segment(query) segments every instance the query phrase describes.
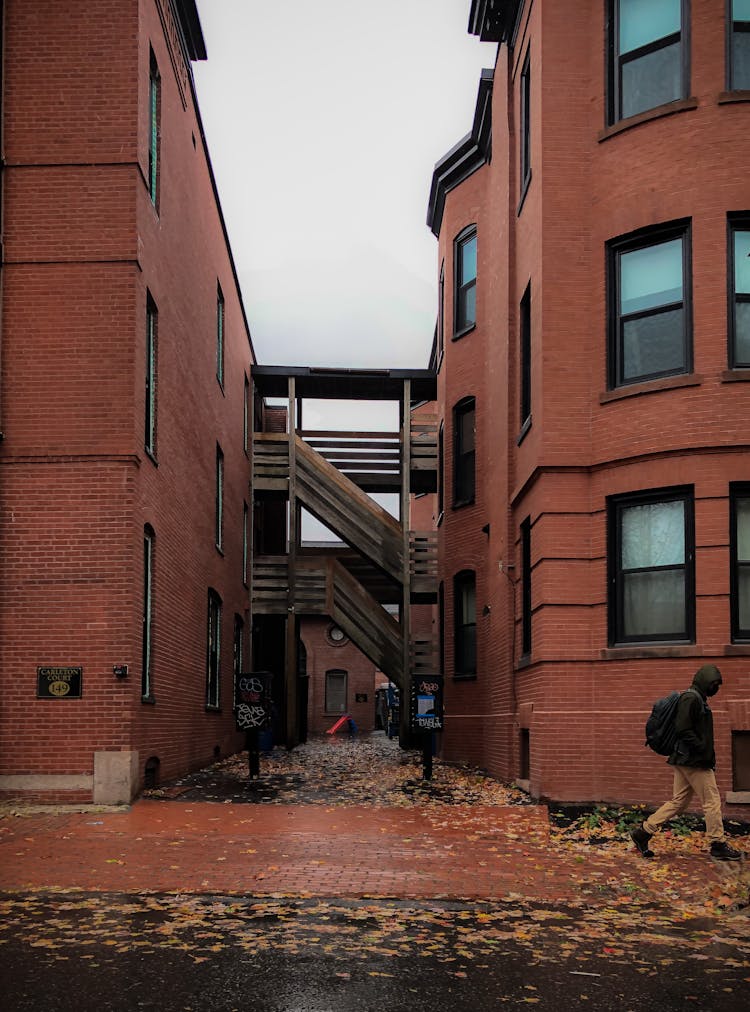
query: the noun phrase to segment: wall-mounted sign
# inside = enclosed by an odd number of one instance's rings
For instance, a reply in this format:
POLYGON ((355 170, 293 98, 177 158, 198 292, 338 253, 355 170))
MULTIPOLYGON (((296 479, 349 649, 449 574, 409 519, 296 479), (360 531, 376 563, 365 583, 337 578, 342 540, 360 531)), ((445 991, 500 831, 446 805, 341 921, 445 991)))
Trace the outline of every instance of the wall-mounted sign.
POLYGON ((410 706, 411 731, 439 731, 443 729, 443 677, 430 675, 413 679, 411 683, 410 706))
POLYGON ((269 672, 238 673, 235 683, 235 715, 237 729, 245 731, 260 730, 270 726, 271 720, 271 686, 272 676, 269 672))
POLYGON ((57 699, 78 698, 82 697, 82 667, 53 666, 37 667, 37 698, 57 699))
POLYGON ((368 699, 368 693, 355 693, 355 703, 367 703, 368 699))

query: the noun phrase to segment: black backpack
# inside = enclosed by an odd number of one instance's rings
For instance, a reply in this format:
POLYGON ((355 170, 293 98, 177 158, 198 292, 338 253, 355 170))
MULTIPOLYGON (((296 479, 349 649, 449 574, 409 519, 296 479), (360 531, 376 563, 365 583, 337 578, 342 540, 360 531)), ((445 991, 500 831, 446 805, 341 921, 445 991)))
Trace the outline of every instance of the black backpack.
MULTIPOLYGON (((674 751, 677 736, 675 726, 675 720, 678 703, 682 693, 675 691, 656 701, 653 705, 652 711, 645 725, 646 740, 644 745, 649 747, 658 754, 668 756, 674 751)), ((700 698, 699 693, 692 689, 687 690, 700 698)))

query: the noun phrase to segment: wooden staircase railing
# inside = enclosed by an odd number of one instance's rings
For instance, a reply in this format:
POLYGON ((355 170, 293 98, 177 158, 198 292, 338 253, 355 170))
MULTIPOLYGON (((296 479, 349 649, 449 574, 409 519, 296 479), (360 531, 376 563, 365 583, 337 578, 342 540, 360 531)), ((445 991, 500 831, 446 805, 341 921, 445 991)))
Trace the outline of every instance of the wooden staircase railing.
POLYGON ((388 513, 297 435, 295 441, 296 466, 295 471, 295 489, 297 496, 305 508, 343 540, 354 548, 398 582, 403 581, 403 535, 400 524, 388 513))

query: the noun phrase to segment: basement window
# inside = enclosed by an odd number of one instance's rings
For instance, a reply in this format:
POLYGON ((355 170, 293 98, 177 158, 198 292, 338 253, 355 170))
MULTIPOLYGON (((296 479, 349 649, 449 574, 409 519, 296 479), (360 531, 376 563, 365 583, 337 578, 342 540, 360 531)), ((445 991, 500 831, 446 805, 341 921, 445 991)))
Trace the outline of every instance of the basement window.
POLYGON ((750 791, 750 731, 732 731, 733 782, 733 791, 750 791))

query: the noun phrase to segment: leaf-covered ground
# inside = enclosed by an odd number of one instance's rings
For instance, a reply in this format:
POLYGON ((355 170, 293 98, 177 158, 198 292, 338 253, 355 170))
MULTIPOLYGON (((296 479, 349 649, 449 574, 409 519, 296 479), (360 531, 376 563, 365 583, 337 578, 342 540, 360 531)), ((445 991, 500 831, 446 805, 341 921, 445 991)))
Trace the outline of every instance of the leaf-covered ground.
POLYGON ((207 768, 145 792, 145 797, 169 799, 230 801, 234 803, 352 805, 366 804, 408 807, 415 804, 484 805, 528 804, 528 796, 513 786, 501 784, 468 767, 453 766, 435 759, 432 780, 423 780, 421 753, 401 750, 396 740, 389 740, 382 732, 370 735, 313 738, 289 752, 280 746, 261 756, 261 776, 256 782, 249 779, 247 753, 243 752, 222 760, 207 768))

